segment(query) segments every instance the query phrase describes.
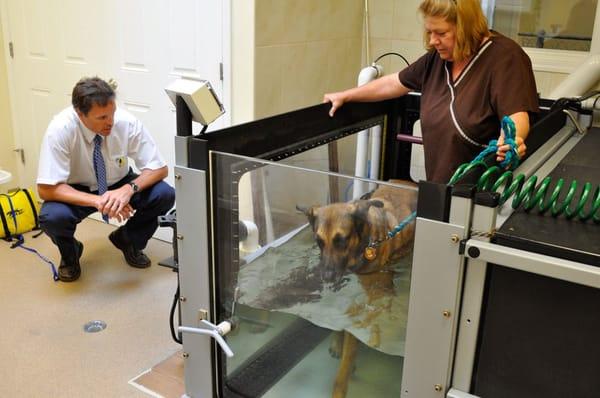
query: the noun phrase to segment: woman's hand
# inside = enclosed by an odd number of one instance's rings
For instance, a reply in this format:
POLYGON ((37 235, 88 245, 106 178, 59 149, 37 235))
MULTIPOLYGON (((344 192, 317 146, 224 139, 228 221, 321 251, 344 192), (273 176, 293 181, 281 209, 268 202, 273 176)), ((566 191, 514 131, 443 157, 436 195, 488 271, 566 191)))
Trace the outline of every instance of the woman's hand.
MULTIPOLYGON (((497 156, 496 161, 500 162, 504 161, 506 157, 506 153, 511 149, 510 145, 504 143, 505 141, 504 133, 502 131, 497 141, 498 150, 497 151, 497 156)), ((518 155, 520 159, 524 157, 526 153, 526 146, 522 137, 517 136, 515 139, 515 143, 517 144, 516 150, 518 155)))
POLYGON ((336 111, 347 102, 372 102, 385 100, 399 97, 408 93, 409 89, 404 86, 400 81, 397 73, 391 73, 361 86, 348 89, 344 91, 324 94, 323 103, 330 102, 332 106, 329 112, 329 116, 333 117, 336 111))
POLYGON ((332 106, 329 112, 329 117, 333 117, 336 111, 347 101, 345 92, 336 92, 334 93, 328 93, 324 95, 323 102, 324 103, 330 102, 332 106))
MULTIPOLYGON (((515 128, 515 142, 517 145, 516 151, 520 159, 524 157, 527 149, 524 141, 527 137, 529 132, 529 116, 527 112, 521 111, 510 115, 510 119, 514 122, 515 128)), ((510 145, 505 144, 505 138, 504 131, 501 130, 497 143, 498 148, 497 153, 497 161, 500 162, 506 158, 506 154, 510 149, 510 145)))

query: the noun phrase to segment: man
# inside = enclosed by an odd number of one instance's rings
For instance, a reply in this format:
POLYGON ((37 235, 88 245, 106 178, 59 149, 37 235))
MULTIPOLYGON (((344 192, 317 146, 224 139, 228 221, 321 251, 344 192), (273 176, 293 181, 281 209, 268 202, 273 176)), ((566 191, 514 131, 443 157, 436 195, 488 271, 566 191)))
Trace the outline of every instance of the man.
POLYGON ((174 189, 162 180, 168 175, 168 169, 154 141, 145 127, 133 116, 116 105, 114 91, 108 83, 97 77, 81 79, 75 86, 72 93, 72 105, 55 116, 48 127, 41 146, 37 184, 39 196, 45 201, 40 212, 40 227, 59 248, 61 260, 58 272, 60 281, 69 282, 77 280, 81 273, 79 260, 83 251, 83 244, 74 238, 76 225, 93 212, 99 211, 107 223, 110 218, 128 222, 109 235, 109 239, 124 255, 126 262, 132 267, 145 268, 150 266, 151 260, 142 252, 158 226, 157 217, 172 208, 175 198, 174 189), (138 176, 129 167, 128 158, 132 159, 141 172, 138 176))

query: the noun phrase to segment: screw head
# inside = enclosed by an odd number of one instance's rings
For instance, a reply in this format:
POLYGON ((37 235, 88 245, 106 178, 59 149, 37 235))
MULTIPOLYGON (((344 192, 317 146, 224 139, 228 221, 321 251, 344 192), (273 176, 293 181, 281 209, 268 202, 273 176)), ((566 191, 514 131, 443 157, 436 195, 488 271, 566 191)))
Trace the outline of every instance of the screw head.
POLYGON ((442 391, 442 385, 438 384, 435 384, 434 386, 434 390, 437 391, 437 392, 442 391))
POLYGON ((189 357, 189 353, 185 352, 184 351, 182 355, 183 357, 184 358, 188 358, 189 357))
POLYGON ((181 180, 182 176, 179 174, 175 174, 174 178, 176 179, 174 180, 181 180))
POLYGON ((442 313, 444 317, 449 318, 451 316, 451 312, 448 310, 444 310, 443 313, 442 313))
POLYGON ((451 241, 454 243, 458 243, 460 241, 460 237, 456 234, 452 234, 451 237, 451 241))

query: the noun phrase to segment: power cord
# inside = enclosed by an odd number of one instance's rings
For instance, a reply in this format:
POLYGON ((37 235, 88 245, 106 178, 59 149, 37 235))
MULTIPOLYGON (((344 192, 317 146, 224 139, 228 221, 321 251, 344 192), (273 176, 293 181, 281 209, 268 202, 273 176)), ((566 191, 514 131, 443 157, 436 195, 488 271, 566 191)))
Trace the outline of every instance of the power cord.
POLYGON ((182 344, 182 340, 180 339, 175 331, 174 323, 175 319, 175 311, 180 295, 180 288, 179 283, 178 283, 176 292, 174 296, 172 305, 170 311, 170 329, 173 340, 179 344, 182 344))
POLYGON ((393 55, 400 57, 406 64, 408 66, 410 65, 409 61, 402 55, 396 52, 388 52, 386 53, 385 53, 376 58, 373 64, 375 64, 381 59, 386 56, 393 55))

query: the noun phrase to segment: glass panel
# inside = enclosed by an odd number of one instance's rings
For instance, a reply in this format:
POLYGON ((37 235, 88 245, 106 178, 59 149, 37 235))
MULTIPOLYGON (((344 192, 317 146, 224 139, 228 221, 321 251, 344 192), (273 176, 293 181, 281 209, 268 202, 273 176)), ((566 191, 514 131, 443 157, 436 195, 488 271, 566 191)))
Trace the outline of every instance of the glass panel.
POLYGON ((496 30, 512 38, 524 47, 533 47, 551 49, 586 51, 590 49, 597 4, 597 0, 483 0, 482 4, 486 10, 492 9, 493 13, 491 26, 496 30))
MULTIPOLYGON (((338 173, 351 176, 355 175, 356 156, 357 150, 357 134, 352 134, 343 138, 334 141, 328 144, 319 146, 278 161, 278 163, 288 165, 323 171, 334 171, 338 173)), ((371 154, 372 148, 372 139, 368 140, 366 152, 371 154)), ((369 158, 366 172, 369 173, 370 169, 370 160, 369 158)), ((381 124, 374 127, 382 128, 381 124)))
POLYGON ((361 181, 369 192, 360 200, 349 203, 348 191, 358 180, 337 174, 212 152, 211 180, 217 183, 214 215, 218 321, 233 319, 237 327, 225 337, 235 354, 231 359, 221 355, 221 388, 225 397, 230 392, 246 397, 295 398, 332 397, 336 376, 341 385, 348 384, 347 397, 400 397, 411 271, 416 187, 407 183, 390 184, 361 181), (370 262, 364 258, 364 250, 369 242, 382 239, 404 220, 404 225, 392 238, 376 244, 376 258, 370 262))

